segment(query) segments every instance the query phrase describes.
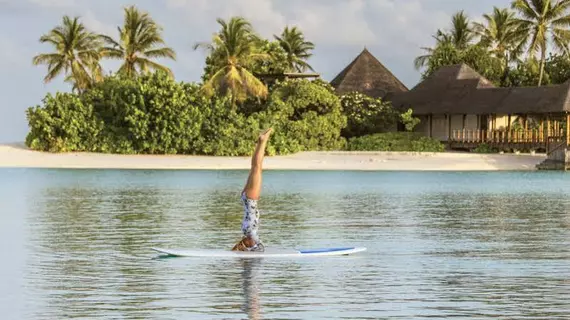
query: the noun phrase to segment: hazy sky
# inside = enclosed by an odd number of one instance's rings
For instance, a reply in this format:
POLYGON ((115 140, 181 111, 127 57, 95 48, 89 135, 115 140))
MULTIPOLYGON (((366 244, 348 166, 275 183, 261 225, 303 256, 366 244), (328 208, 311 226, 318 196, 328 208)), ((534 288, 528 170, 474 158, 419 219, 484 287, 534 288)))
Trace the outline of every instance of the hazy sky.
MULTIPOLYGON (((106 33, 116 38, 118 25, 122 23, 124 6, 134 4, 146 11, 164 28, 164 37, 168 45, 174 48, 178 56, 178 60, 165 62, 173 70, 178 81, 198 81, 202 72, 205 55, 204 51, 194 51, 191 46, 196 42, 210 40, 212 33, 218 30, 216 18, 228 18, 234 15, 242 15, 249 19, 258 33, 267 38, 279 33, 287 25, 298 25, 309 39, 317 45, 310 63, 325 80, 331 81, 365 46, 402 81, 410 88, 417 84, 420 74, 413 68, 413 58, 422 53, 420 47, 433 45, 432 34, 439 28, 446 28, 450 23, 450 15, 459 10, 464 10, 473 19, 480 20, 483 13, 492 11, 493 6, 507 7, 511 0, 144 0, 140 1, 104 0, 0 0, 0 142, 23 141, 28 131, 25 109, 40 103, 47 92, 70 89, 61 77, 48 84, 42 83, 46 72, 46 66, 33 66, 31 62, 34 55, 52 50, 51 46, 38 43, 39 37, 60 23, 63 15, 80 16, 85 24, 94 31, 106 33)), ((118 62, 103 63, 107 70, 115 70, 118 62)))

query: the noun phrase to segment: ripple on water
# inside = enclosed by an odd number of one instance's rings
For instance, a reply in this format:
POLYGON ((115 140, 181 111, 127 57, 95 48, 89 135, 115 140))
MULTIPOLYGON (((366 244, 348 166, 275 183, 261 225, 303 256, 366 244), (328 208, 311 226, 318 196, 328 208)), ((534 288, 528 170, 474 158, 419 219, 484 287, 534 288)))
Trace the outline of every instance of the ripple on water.
POLYGON ((0 269, 0 283, 8 283, 0 292, 7 296, 18 289, 23 293, 0 305, 9 314, 22 314, 27 319, 94 318, 155 319, 317 319, 321 318, 366 319, 388 318, 393 319, 462 318, 495 319, 565 319, 570 313, 570 200, 566 197, 570 176, 552 173, 501 173, 267 172, 264 177, 264 191, 262 201, 261 234, 266 246, 281 247, 366 246, 368 251, 359 255, 328 258, 240 260, 236 259, 157 259, 149 247, 229 248, 239 239, 241 212, 239 193, 246 175, 244 171, 16 170, 0 170, 0 202, 6 205, 0 215, 0 240, 23 250, 8 250, 4 255, 6 263, 0 269), (10 234, 7 226, 20 226, 19 238, 10 234))

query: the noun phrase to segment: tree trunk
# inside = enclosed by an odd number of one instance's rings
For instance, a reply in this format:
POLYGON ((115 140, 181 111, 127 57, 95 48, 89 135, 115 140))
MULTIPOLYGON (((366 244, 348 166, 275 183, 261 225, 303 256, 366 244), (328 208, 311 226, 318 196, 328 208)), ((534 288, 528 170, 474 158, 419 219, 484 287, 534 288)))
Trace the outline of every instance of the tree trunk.
POLYGON ((544 74, 545 61, 546 57, 546 45, 545 43, 542 47, 541 45, 541 53, 540 70, 538 86, 541 86, 544 74))
POLYGON ((505 62, 503 74, 501 78, 501 84, 500 82, 501 87, 505 87, 506 85, 509 74, 509 58, 508 54, 505 54, 505 58, 504 56, 505 62))

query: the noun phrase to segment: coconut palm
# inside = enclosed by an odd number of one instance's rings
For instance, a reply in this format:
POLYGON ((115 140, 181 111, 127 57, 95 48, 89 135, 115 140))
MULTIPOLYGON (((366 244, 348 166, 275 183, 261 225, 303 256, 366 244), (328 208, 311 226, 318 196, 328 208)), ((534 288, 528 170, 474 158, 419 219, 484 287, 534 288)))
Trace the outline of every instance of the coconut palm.
POLYGON ((436 45, 434 48, 424 47, 420 48, 426 52, 426 54, 416 57, 414 61, 414 65, 417 70, 428 65, 430 60, 439 49, 440 52, 443 48, 449 49, 453 51, 458 51, 452 43, 451 36, 438 29, 435 35, 431 36, 436 40, 436 45))
POLYGON ((433 48, 422 48, 426 53, 425 55, 419 56, 414 60, 414 64, 417 70, 427 65, 434 52, 438 47, 453 48, 461 52, 468 49, 475 37, 475 34, 470 25, 470 21, 463 11, 460 11, 452 16, 452 25, 450 31, 443 31, 438 29, 434 37, 436 41, 436 46, 433 48))
POLYGON ((306 62, 312 55, 311 51, 315 47, 313 43, 305 40, 303 33, 296 27, 289 28, 287 25, 280 36, 274 35, 275 38, 287 54, 287 63, 289 71, 305 72, 307 69, 314 71, 312 67, 306 62))
POLYGON ((439 36, 443 39, 451 42, 456 48, 460 50, 464 50, 468 48, 472 43, 476 35, 473 31, 470 21, 463 11, 460 11, 453 15, 452 20, 452 27, 450 31, 446 33, 443 33, 439 36))
POLYGON ((501 81, 503 86, 508 76, 509 68, 509 63, 517 61, 523 50, 523 41, 525 34, 518 27, 514 12, 507 9, 500 9, 494 6, 493 14, 483 14, 485 24, 476 22, 473 24, 475 33, 480 36, 480 45, 488 49, 489 52, 502 61, 503 64, 502 69, 503 75, 501 81))
POLYGON ((269 54, 260 52, 260 39, 255 33, 250 23, 242 17, 233 17, 227 22, 218 18, 217 21, 221 26, 221 30, 214 35, 211 43, 198 43, 194 45, 194 49, 203 48, 210 52, 210 60, 213 65, 212 75, 208 77, 203 85, 205 92, 210 95, 216 91, 231 94, 232 104, 246 100, 248 96, 261 97, 266 97, 268 90, 266 86, 248 70, 256 61, 270 59, 269 54))
POLYGON ((146 72, 151 69, 164 71, 172 76, 172 71, 167 67, 151 60, 159 58, 169 58, 175 60, 176 56, 174 50, 169 47, 157 47, 166 43, 161 35, 162 29, 146 12, 141 12, 134 6, 124 8, 124 22, 123 27, 118 27, 119 35, 119 40, 117 41, 106 35, 100 35, 109 46, 102 49, 102 56, 124 60, 124 62, 117 72, 132 77, 142 72, 146 72))
POLYGON ((99 51, 102 44, 97 35, 87 30, 84 25, 80 22, 78 17, 72 18, 68 16, 63 17, 62 25, 57 26, 48 33, 40 37, 40 43, 49 43, 55 47, 55 52, 40 54, 33 58, 33 65, 47 64, 48 68, 48 72, 44 79, 46 83, 51 81, 59 75, 65 73, 65 81, 70 82, 74 84, 74 89, 83 90, 91 86, 93 82, 101 80, 102 76, 102 69, 99 63, 101 57, 99 51))
POLYGON ((570 25, 570 16, 567 11, 570 6, 570 0, 513 0, 511 6, 520 16, 516 19, 520 32, 526 36, 523 42, 526 43, 530 40, 528 44, 528 50, 529 56, 534 57, 540 52, 540 70, 538 83, 539 87, 542 83, 544 75, 544 69, 547 47, 551 41, 554 48, 562 52, 566 55, 569 55, 568 46, 570 43, 570 30, 567 29, 570 25))

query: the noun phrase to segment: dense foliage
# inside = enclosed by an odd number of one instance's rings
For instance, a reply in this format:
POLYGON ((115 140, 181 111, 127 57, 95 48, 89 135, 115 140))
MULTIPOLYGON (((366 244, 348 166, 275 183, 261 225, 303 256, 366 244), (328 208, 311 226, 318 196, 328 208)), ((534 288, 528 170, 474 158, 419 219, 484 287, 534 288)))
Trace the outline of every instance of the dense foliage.
POLYGON ((341 97, 341 103, 344 113, 347 117, 347 125, 342 131, 342 135, 347 138, 391 131, 396 130, 399 117, 399 113, 392 107, 391 103, 386 102, 379 98, 375 99, 357 92, 352 92, 341 97))
POLYGON ((427 53, 415 59, 416 69, 424 68, 423 77, 427 77, 443 66, 464 63, 470 66, 497 85, 508 86, 559 84, 570 79, 570 73, 560 66, 567 66, 570 62, 570 30, 568 29, 570 18, 568 11, 570 2, 563 0, 550 1, 542 0, 511 0, 511 8, 493 8, 492 13, 483 15, 483 22, 472 22, 462 11, 452 16, 451 27, 447 30, 438 30, 434 36, 436 42, 433 48, 422 48, 427 53), (558 54, 547 56, 547 47, 556 50, 558 54))
POLYGON ((284 154, 306 150, 324 150, 343 149, 345 142, 340 133, 346 125, 346 117, 342 113, 340 101, 329 85, 321 81, 293 80, 277 84, 261 110, 246 114, 232 107, 229 97, 206 97, 197 85, 176 82, 162 71, 132 79, 124 77, 109 77, 92 88, 81 94, 68 94, 47 95, 43 105, 28 109, 27 114, 31 129, 26 139, 27 145, 33 149, 56 152, 71 151, 87 151, 129 154, 139 153, 152 154, 177 154, 248 155, 252 152, 257 136, 262 129, 271 126, 277 131, 267 147, 270 154, 284 154))
POLYGON ((55 96, 48 94, 44 100, 44 107, 37 106, 27 110, 27 114, 30 130, 26 138, 26 145, 32 149, 37 150, 55 152, 78 151, 99 151, 97 147, 98 141, 98 137, 103 129, 104 124, 95 117, 92 105, 85 104, 77 95, 69 93, 56 93, 55 96))
POLYGON ((42 107, 29 108, 27 114, 31 129, 26 140, 28 146, 36 150, 59 151, 88 151, 130 154, 137 153, 160 154, 188 153, 194 150, 192 143, 200 132, 202 115, 199 110, 206 100, 195 94, 199 89, 194 86, 177 83, 161 72, 134 79, 115 77, 108 78, 83 94, 58 94, 54 97, 48 94, 42 107))
POLYGON ((405 151, 420 152, 442 152, 445 150, 445 146, 440 142, 432 138, 426 137, 418 133, 408 132, 392 132, 388 133, 382 133, 353 138, 348 141, 347 149, 350 151, 380 151, 401 152, 405 151))
POLYGON ((341 131, 346 125, 346 117, 342 112, 340 101, 329 84, 319 80, 312 81, 304 80, 290 80, 277 85, 274 89, 267 104, 267 109, 262 115, 261 122, 264 127, 271 126, 275 128, 271 143, 268 147, 269 152, 279 154, 310 150, 329 150, 340 149, 344 147, 345 141, 341 136, 341 131))

